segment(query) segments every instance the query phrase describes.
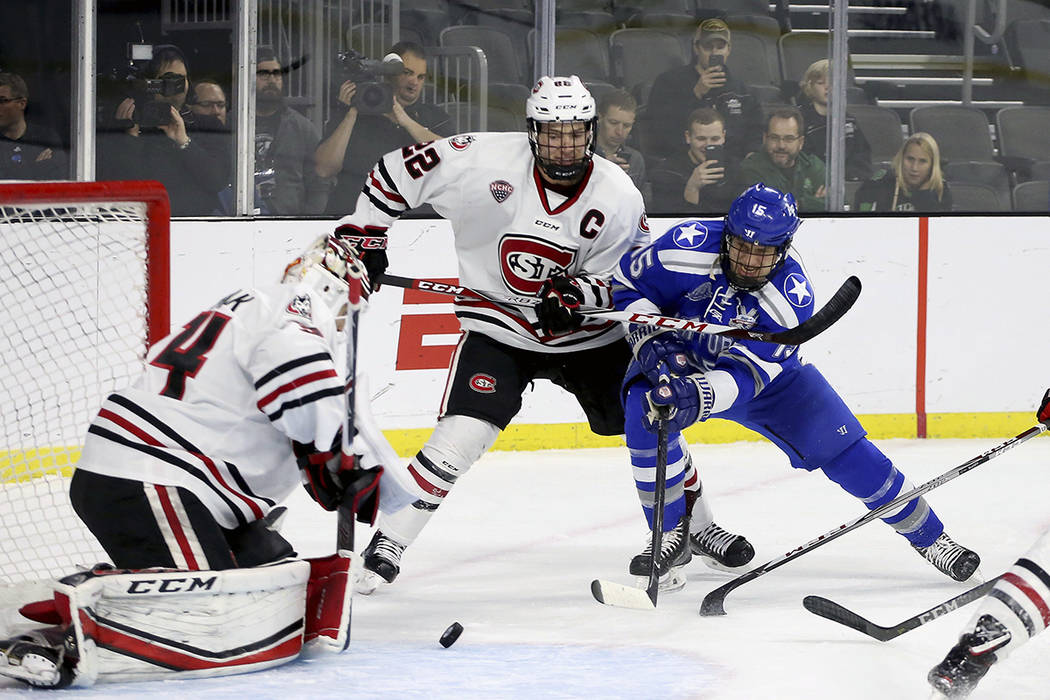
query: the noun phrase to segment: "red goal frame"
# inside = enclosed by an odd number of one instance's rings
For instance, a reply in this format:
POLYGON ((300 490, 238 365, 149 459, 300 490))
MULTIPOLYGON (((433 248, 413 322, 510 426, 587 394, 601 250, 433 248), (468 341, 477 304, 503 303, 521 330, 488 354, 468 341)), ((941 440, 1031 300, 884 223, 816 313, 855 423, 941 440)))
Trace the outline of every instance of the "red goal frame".
POLYGON ((15 204, 141 202, 146 203, 147 229, 147 336, 146 341, 147 347, 170 333, 170 256, 169 252, 170 234, 170 206, 167 192, 161 183, 154 181, 49 182, 20 181, 0 183, 0 204, 15 204))

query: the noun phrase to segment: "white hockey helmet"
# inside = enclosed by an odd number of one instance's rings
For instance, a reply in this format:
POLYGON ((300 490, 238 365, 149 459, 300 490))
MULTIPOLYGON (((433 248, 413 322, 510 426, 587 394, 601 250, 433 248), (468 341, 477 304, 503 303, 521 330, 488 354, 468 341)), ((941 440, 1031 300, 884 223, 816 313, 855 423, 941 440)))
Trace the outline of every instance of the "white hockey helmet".
POLYGON ((344 242, 332 236, 324 235, 317 239, 298 257, 287 266, 282 279, 284 283, 305 283, 317 293, 339 322, 345 321, 349 296, 349 288, 348 277, 362 277, 365 298, 370 287, 364 267, 344 242))
POLYGON ((526 103, 526 117, 531 148, 540 169, 550 177, 557 180, 575 180, 583 174, 594 152, 597 129, 597 112, 594 99, 577 75, 566 77, 543 76, 536 82, 526 103), (581 153, 580 144, 568 145, 539 144, 539 137, 544 124, 580 122, 584 125, 585 145, 581 153))

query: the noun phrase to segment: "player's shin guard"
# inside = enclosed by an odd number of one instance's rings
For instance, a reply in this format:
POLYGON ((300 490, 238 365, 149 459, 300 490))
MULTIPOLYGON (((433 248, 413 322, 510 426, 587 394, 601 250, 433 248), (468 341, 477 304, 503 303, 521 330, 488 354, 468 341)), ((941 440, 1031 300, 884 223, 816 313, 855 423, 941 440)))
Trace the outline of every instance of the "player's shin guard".
POLYGON ((388 537, 404 547, 413 542, 459 478, 493 445, 500 431, 495 425, 472 417, 453 415, 441 419, 425 445, 410 462, 407 469, 413 482, 408 486, 416 499, 411 505, 392 513, 380 512, 376 527, 388 537))
MULTIPOLYGON (((877 508, 915 487, 874 444, 864 438, 852 445, 823 468, 825 475, 852 495, 860 499, 869 510, 877 508)), ((881 519, 917 547, 930 546, 944 530, 943 525, 924 498, 920 497, 907 502, 881 519)))
MULTIPOLYGON (((636 488, 649 528, 653 527, 654 497, 656 476, 657 436, 643 428, 642 414, 647 408, 644 395, 648 387, 643 383, 636 383, 630 388, 626 406, 625 437, 630 456, 636 488)), ((665 502, 663 518, 663 529, 666 533, 674 528, 686 513, 685 500, 685 486, 688 452, 679 432, 668 434, 668 448, 665 487, 665 502)))
POLYGON ((299 560, 249 569, 182 571, 166 569, 132 571, 104 570, 81 572, 64 578, 55 584, 54 604, 50 614, 57 614, 63 643, 54 646, 59 664, 71 674, 72 685, 87 686, 99 681, 124 681, 232 675, 272 667, 296 659, 302 648, 310 564, 299 560))

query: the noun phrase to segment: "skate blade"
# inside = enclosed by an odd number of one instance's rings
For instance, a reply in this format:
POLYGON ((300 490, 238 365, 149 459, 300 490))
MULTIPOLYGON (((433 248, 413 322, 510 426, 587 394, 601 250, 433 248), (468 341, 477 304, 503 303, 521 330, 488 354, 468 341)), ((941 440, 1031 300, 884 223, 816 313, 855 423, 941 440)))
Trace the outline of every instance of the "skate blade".
POLYGON ((354 593, 367 596, 375 592, 381 584, 386 583, 384 579, 377 574, 368 570, 363 569, 359 572, 353 572, 352 577, 354 593))
POLYGON ((712 557, 701 553, 694 553, 694 557, 698 558, 709 568, 720 571, 733 574, 739 574, 746 573, 749 569, 747 564, 737 567, 729 567, 722 564, 712 557))

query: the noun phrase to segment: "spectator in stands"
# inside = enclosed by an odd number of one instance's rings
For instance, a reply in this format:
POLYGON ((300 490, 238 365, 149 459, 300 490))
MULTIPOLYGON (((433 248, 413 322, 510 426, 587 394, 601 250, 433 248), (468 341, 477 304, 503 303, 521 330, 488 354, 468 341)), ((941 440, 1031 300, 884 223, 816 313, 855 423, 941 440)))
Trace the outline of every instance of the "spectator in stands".
POLYGON ((353 210, 368 172, 384 154, 397 148, 452 135, 454 128, 449 115, 437 106, 420 102, 428 68, 424 47, 412 42, 398 42, 386 54, 397 54, 403 63, 403 73, 389 78, 394 92, 391 108, 385 113, 370 113, 362 110, 355 99, 357 87, 353 81, 344 81, 339 88, 338 99, 327 127, 324 139, 316 149, 316 173, 322 177, 337 176, 335 187, 329 200, 328 213, 341 216, 353 210))
POLYGON ((145 70, 146 78, 164 80, 164 94, 125 96, 114 111, 115 121, 103 125, 98 144, 98 179, 153 179, 161 182, 167 189, 173 215, 182 216, 212 214, 218 203, 218 192, 227 185, 229 169, 227 161, 202 145, 202 139, 193 139, 187 125, 191 113, 186 105, 188 68, 184 53, 175 45, 158 45, 153 47, 153 56, 145 70))
POLYGON ((0 179, 21 180, 50 180, 65 179, 69 177, 67 156, 56 133, 51 129, 26 120, 25 115, 29 95, 27 85, 19 75, 5 72, 0 74, 0 179))
POLYGON ((212 79, 203 79, 194 83, 190 91, 188 102, 190 110, 195 115, 197 123, 203 123, 210 126, 213 120, 225 127, 227 123, 227 115, 228 103, 224 89, 218 82, 212 79))
POLYGON ((595 153, 619 165, 631 178, 637 188, 646 196, 647 185, 644 159, 640 151, 625 144, 634 126, 637 112, 637 102, 631 94, 624 90, 612 90, 603 95, 598 102, 598 126, 595 149, 595 153))
MULTIPOLYGON (((827 130, 830 78, 829 60, 821 59, 810 65, 800 83, 801 92, 797 99, 797 103, 806 124, 804 151, 817 157, 827 164, 827 130)), ((844 125, 845 143, 845 180, 865 180, 872 176, 871 148, 855 119, 847 114, 844 125)))
POLYGON ((826 210, 825 191, 825 165, 821 159, 803 151, 804 141, 804 119, 797 107, 782 107, 771 112, 767 120, 763 143, 763 150, 750 154, 744 161, 742 167, 744 179, 751 184, 761 182, 776 189, 793 194, 801 211, 822 211, 826 210))
POLYGON ((917 132, 905 140, 892 162, 892 170, 882 170, 859 188, 854 201, 853 211, 911 211, 926 212, 951 211, 953 202, 950 188, 943 178, 940 161, 939 148, 934 138, 926 132, 917 132))
POLYGON ((670 69, 657 77, 649 94, 643 125, 646 137, 643 147, 647 157, 669 157, 679 150, 681 129, 696 108, 713 107, 724 117, 731 157, 738 161, 761 146, 762 113, 760 104, 743 83, 729 74, 726 64, 731 51, 730 29, 722 19, 712 18, 703 21, 698 25, 693 41, 693 64, 670 69))
POLYGON ((257 51, 255 154, 256 206, 261 213, 272 215, 314 215, 324 213, 331 187, 331 179, 317 175, 314 154, 321 139, 320 130, 309 120, 286 104, 283 77, 287 70, 281 64, 272 47, 260 46, 257 51))
POLYGON ((651 210, 663 213, 725 213, 732 202, 746 187, 737 164, 726 157, 726 131, 723 116, 712 108, 699 108, 691 114, 684 135, 686 148, 655 166, 652 175, 653 196, 651 210))

